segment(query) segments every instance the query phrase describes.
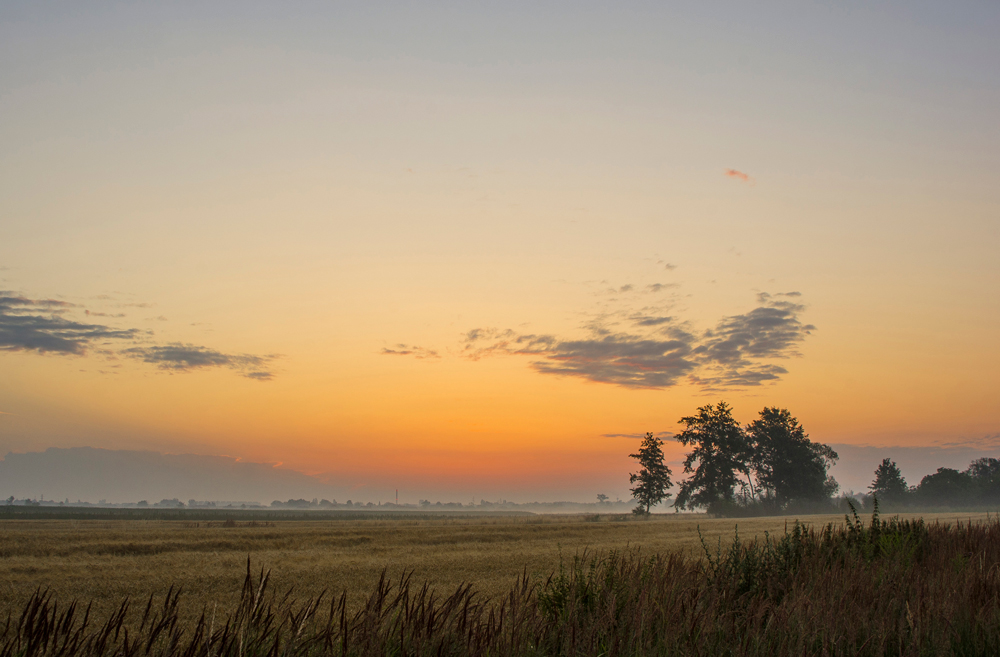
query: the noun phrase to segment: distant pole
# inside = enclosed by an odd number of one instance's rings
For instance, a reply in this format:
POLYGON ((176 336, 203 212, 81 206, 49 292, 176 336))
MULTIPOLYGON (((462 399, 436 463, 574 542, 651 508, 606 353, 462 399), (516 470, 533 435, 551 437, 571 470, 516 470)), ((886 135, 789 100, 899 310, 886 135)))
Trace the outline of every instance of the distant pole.
POLYGON ((398 487, 395 491, 395 502, 397 506, 399 502, 398 495, 398 487))

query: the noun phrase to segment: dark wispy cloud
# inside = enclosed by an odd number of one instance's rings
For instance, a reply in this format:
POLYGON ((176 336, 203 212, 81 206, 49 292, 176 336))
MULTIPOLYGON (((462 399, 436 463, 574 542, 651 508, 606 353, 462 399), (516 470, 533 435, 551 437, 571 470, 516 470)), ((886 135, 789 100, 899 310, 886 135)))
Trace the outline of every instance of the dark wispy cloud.
POLYGON ((558 342, 557 337, 550 335, 519 334, 510 329, 500 330, 491 328, 471 329, 464 337, 464 343, 462 355, 472 360, 478 360, 485 357, 508 354, 513 355, 531 355, 544 354, 551 350, 558 342))
MULTIPOLYGON (((274 376, 267 366, 276 357, 272 355, 229 354, 206 347, 181 343, 151 344, 153 332, 133 328, 118 328, 101 324, 77 321, 71 318, 72 313, 81 313, 88 317, 121 318, 125 315, 91 311, 68 302, 52 299, 33 299, 10 292, 0 291, 0 351, 30 351, 45 354, 82 356, 92 351, 111 361, 123 356, 154 364, 162 369, 181 371, 217 367, 232 369, 249 378, 257 380, 269 380, 274 376)), ((143 308, 150 304, 127 304, 143 308)))
POLYGON ((669 289, 677 287, 677 283, 662 284, 660 283, 648 284, 644 289, 647 293, 658 293, 663 291, 669 289))
POLYGON ((630 318, 633 323, 638 326, 660 326, 670 324, 676 322, 673 316, 662 316, 640 315, 632 315, 630 318))
POLYGON ((209 368, 226 368, 238 371, 244 376, 258 380, 270 380, 274 374, 267 369, 269 363, 276 357, 272 355, 262 356, 247 354, 228 354, 206 347, 181 343, 174 343, 165 345, 134 347, 120 351, 123 355, 141 360, 147 363, 154 364, 161 369, 176 371, 186 371, 209 368))
POLYGON ((797 291, 773 296, 766 293, 758 294, 759 306, 748 313, 723 318, 713 330, 706 331, 701 342, 695 349, 695 353, 703 359, 705 374, 697 379, 702 386, 722 388, 752 386, 779 379, 788 370, 778 365, 763 361, 800 356, 797 347, 815 328, 812 324, 804 324, 798 319, 805 306, 781 298, 793 298, 801 296, 797 291))
POLYGON ((798 297, 798 292, 779 295, 758 294, 758 306, 748 313, 724 317, 710 330, 695 332, 684 322, 671 315, 633 313, 623 320, 602 316, 585 324, 587 335, 579 339, 565 339, 553 335, 522 334, 509 329, 473 329, 464 336, 463 355, 474 360, 495 355, 520 355, 532 357, 531 367, 541 373, 575 377, 632 388, 667 388, 687 380, 708 390, 753 387, 777 380, 788 371, 772 361, 798 356, 797 346, 816 328, 799 320, 805 306, 786 299, 798 297))
POLYGON ((63 316, 74 304, 51 299, 31 299, 8 292, 0 292, 0 350, 17 351, 35 351, 41 353, 84 354, 88 347, 96 343, 111 340, 127 340, 137 338, 140 333, 137 329, 118 329, 98 324, 77 322, 63 316))
POLYGON ((406 356, 411 356, 418 359, 433 358, 440 358, 439 352, 414 345, 398 344, 391 348, 383 348, 380 353, 383 355, 406 356))
POLYGON ((697 366, 689 357, 691 353, 690 345, 678 340, 665 340, 645 339, 625 334, 614 334, 599 338, 559 342, 553 349, 544 354, 544 360, 532 362, 532 367, 541 373, 580 377, 598 382, 638 388, 660 388, 672 386, 684 375, 692 371, 697 366))

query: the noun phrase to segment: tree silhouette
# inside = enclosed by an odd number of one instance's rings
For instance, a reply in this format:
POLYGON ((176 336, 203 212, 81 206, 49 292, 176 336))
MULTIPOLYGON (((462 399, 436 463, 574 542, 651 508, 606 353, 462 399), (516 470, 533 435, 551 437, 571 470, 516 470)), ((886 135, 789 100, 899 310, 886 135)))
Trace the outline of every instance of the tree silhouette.
POLYGON ((875 478, 869 488, 876 497, 888 503, 898 503, 904 500, 908 492, 907 485, 896 463, 889 458, 885 458, 874 472, 875 478))
POLYGON ((647 432, 643 439, 638 453, 630 454, 631 458, 637 459, 641 468, 639 472, 630 474, 630 483, 639 483, 631 490, 634 499, 641 505, 636 508, 636 512, 648 515, 651 506, 659 503, 671 495, 666 491, 671 487, 671 470, 665 465, 662 447, 663 441, 656 438, 651 432, 647 432))
POLYGON ((937 469, 936 473, 924 476, 914 492, 920 503, 935 505, 948 504, 961 504, 970 498, 973 489, 974 481, 969 472, 960 472, 954 469, 941 467, 937 469))
POLYGON ((734 490, 738 484, 754 493, 749 469, 751 450, 741 426, 732 416, 731 406, 721 401, 717 406, 707 405, 698 409, 697 415, 682 418, 678 423, 685 424, 685 429, 675 438, 685 446, 694 446, 693 451, 687 455, 684 464, 684 473, 694 473, 681 486, 674 505, 679 508, 706 507, 710 510, 719 503, 734 502, 734 490), (745 475, 745 480, 740 480, 739 474, 745 475))
POLYGON ((966 472, 971 478, 978 502, 992 505, 1000 502, 1000 460, 993 458, 979 458, 972 462, 966 472))
POLYGON ((786 408, 766 407, 760 413, 760 417, 746 428, 746 435, 752 452, 751 463, 761 498, 772 497, 779 510, 792 500, 819 500, 828 498, 836 492, 838 486, 835 480, 827 474, 828 469, 838 458, 837 453, 828 446, 810 441, 802 426, 786 408))

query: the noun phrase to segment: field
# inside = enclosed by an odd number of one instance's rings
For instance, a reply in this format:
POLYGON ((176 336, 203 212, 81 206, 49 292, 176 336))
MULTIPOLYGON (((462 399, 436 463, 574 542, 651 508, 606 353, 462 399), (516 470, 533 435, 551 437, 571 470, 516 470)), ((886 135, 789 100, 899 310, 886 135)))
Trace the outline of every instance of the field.
MULTIPOLYGON (((346 590, 350 607, 355 608, 371 592, 384 568, 393 577, 412 569, 414 582, 427 582, 446 594, 462 583, 471 583, 481 593, 494 598, 507 592, 522 573, 543 580, 566 561, 583 552, 600 553, 632 546, 649 555, 679 550, 690 555, 702 555, 698 529, 711 547, 730 544, 737 525, 740 538, 781 534, 794 518, 714 519, 701 516, 669 514, 642 521, 626 516, 456 516, 452 517, 408 516, 355 519, 348 515, 324 520, 240 520, 228 523, 219 520, 73 520, 0 520, 0 619, 17 612, 37 587, 49 588, 58 600, 93 600, 99 617, 117 607, 123 597, 145 600, 151 593, 161 598, 171 586, 181 586, 181 620, 192 621, 204 607, 228 610, 237 602, 249 555, 256 571, 262 566, 272 570, 272 587, 283 592, 292 586, 298 598, 318 595, 324 589, 337 595, 346 590)), ((926 514, 927 521, 983 520, 987 514, 926 514)), ((828 522, 843 523, 843 516, 806 516, 800 520, 818 527, 828 522)))

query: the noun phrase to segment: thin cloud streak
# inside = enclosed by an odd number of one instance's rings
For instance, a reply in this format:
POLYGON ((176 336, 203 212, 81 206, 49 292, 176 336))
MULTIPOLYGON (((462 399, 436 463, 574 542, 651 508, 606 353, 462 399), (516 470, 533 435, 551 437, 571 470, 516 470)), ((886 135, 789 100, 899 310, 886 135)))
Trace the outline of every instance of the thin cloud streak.
MULTIPOLYGON (((644 433, 607 433, 605 434, 601 434, 601 437, 606 438, 624 438, 640 440, 644 438, 646 434, 644 433)), ((664 431, 654 433, 655 438, 666 439, 671 438, 675 435, 674 432, 664 431)))
POLYGON ((383 348, 379 353, 383 355, 406 356, 412 356, 417 359, 436 358, 440 358, 439 352, 414 345, 398 344, 393 348, 383 348))
POLYGON ((257 380, 271 380, 272 373, 264 369, 275 356, 260 356, 248 354, 227 354, 210 348, 189 344, 174 343, 166 345, 147 347, 135 347, 123 350, 122 354, 155 365, 161 369, 175 371, 188 371, 198 369, 217 367, 228 368, 238 371, 244 376, 257 380))

